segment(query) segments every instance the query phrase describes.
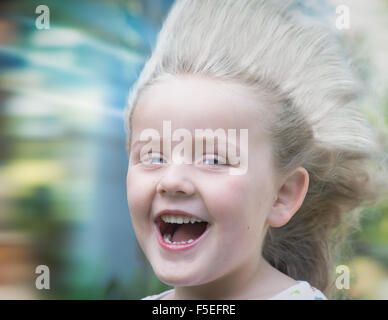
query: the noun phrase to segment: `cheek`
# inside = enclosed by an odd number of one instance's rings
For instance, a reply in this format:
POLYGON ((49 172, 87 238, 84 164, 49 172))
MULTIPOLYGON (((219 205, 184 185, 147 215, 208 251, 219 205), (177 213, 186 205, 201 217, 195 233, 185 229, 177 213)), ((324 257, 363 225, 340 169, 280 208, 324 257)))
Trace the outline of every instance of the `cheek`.
POLYGON ((150 209, 150 203, 152 195, 152 178, 145 176, 137 171, 135 167, 128 170, 126 183, 127 185, 127 196, 128 204, 131 216, 135 225, 138 219, 146 218, 150 209))
POLYGON ((224 231, 240 233, 245 232, 258 234, 262 229, 263 221, 265 218, 267 203, 266 205, 267 193, 264 189, 267 187, 259 184, 248 176, 242 177, 233 177, 217 184, 213 184, 209 187, 211 194, 209 193, 211 204, 209 207, 215 219, 223 225, 224 231))
POLYGON ((135 203, 136 198, 137 200, 137 190, 135 186, 135 180, 137 184, 137 182, 135 178, 136 176, 132 169, 128 169, 126 183, 127 191, 127 195, 128 203, 130 208, 130 210, 135 203))
POLYGON ((262 228, 262 219, 260 219, 260 213, 256 204, 259 202, 257 193, 250 182, 249 178, 240 177, 226 180, 216 188, 212 184, 213 194, 208 196, 213 196, 211 211, 214 219, 215 234, 216 238, 215 251, 219 257, 219 266, 234 266, 242 261, 255 257, 260 248, 260 240, 262 228), (229 252, 234 252, 233 256, 229 252))
POLYGON ((246 203, 247 198, 249 198, 249 187, 247 179, 239 177, 228 177, 227 179, 221 180, 208 186, 209 190, 208 194, 209 196, 209 208, 214 216, 215 219, 221 221, 232 221, 239 219, 246 203))

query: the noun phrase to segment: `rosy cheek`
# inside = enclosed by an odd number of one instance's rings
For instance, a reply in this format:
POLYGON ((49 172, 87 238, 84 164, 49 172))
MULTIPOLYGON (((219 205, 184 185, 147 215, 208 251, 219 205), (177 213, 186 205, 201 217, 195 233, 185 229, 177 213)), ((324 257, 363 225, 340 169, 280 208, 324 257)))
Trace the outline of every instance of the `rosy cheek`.
POLYGON ((152 178, 147 175, 146 175, 141 172, 136 168, 132 168, 128 171, 126 183, 127 183, 127 190, 130 190, 134 192, 140 191, 144 191, 141 193, 146 193, 150 191, 151 190, 152 178))
POLYGON ((147 211, 150 204, 150 199, 151 189, 147 178, 134 171, 130 171, 127 176, 127 198, 130 212, 132 217, 137 218, 137 217, 146 216, 147 211))
POLYGON ((209 191, 207 199, 210 212, 213 214, 215 219, 220 219, 224 222, 232 221, 231 223, 237 219, 238 219, 237 215, 241 214, 241 211, 244 210, 244 203, 246 203, 247 189, 245 183, 242 179, 226 179, 216 184, 207 185, 209 191))
POLYGON ((126 184, 127 190, 127 194, 128 202, 132 202, 131 199, 133 194, 135 190, 134 189, 134 185, 133 181, 136 181, 133 178, 133 173, 129 170, 127 174, 126 184))
POLYGON ((241 202, 244 201, 244 198, 247 194, 247 183, 244 179, 234 178, 226 179, 219 189, 219 193, 218 200, 221 202, 226 202, 232 206, 240 205, 241 202))

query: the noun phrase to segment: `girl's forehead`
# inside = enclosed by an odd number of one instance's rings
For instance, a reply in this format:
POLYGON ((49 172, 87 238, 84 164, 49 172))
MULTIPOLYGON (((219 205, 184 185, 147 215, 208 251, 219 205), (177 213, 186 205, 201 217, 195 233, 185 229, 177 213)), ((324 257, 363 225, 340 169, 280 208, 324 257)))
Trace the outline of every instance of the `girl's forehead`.
POLYGON ((254 96, 250 91, 239 86, 221 82, 219 80, 215 81, 199 79, 184 79, 180 81, 164 81, 156 84, 148 88, 140 96, 134 113, 132 126, 134 130, 148 127, 161 128, 163 121, 170 121, 172 128, 185 128, 189 130, 193 130, 197 128, 210 128, 215 129, 219 128, 228 129, 252 129, 260 125, 261 115, 260 109, 264 109, 266 102, 258 95, 254 96))
POLYGON ((183 104, 184 105, 194 106, 200 109, 200 107, 207 108, 222 106, 224 107, 231 106, 252 105, 259 97, 258 93, 253 91, 254 90, 238 83, 222 81, 218 79, 214 79, 202 76, 195 76, 178 76, 159 81, 143 90, 138 100, 148 105, 153 105, 153 101, 158 105, 163 103, 175 105, 179 107, 183 104))
POLYGON ((248 145, 252 147, 261 145, 261 142, 267 141, 266 136, 260 133, 257 122, 252 121, 252 117, 244 119, 240 119, 236 117, 227 118, 226 116, 222 118, 218 117, 214 118, 209 116, 203 118, 194 116, 188 117, 187 115, 181 118, 176 113, 171 117, 166 116, 155 114, 138 118, 137 122, 135 121, 132 132, 133 142, 142 141, 149 141, 149 136, 158 141, 163 145, 163 141, 169 141, 173 144, 178 144, 182 141, 192 141, 194 146, 197 141, 212 142, 216 145, 223 144, 239 146, 241 142, 246 140, 248 145))

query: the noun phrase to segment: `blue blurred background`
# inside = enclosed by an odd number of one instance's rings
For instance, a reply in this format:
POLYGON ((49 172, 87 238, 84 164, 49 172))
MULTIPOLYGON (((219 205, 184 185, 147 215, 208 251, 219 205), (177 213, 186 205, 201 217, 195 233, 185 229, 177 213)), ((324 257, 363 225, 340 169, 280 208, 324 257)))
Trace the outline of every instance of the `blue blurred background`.
MULTIPOLYGON (((1 148, 0 153, 0 212, 0 297, 33 298, 37 295, 53 298, 136 298, 153 288, 153 277, 138 248, 131 225, 127 202, 125 181, 127 166, 123 112, 129 91, 151 51, 155 37, 173 0, 125 1, 58 1, 45 1, 50 11, 50 29, 37 29, 35 22, 39 14, 34 11, 41 1, 2 1, 0 7, 0 107, 1 148), (35 290, 35 267, 42 264, 50 267, 50 290, 35 290), (135 284, 142 281, 142 288, 135 284)), ((160 282, 155 282, 158 291, 160 282)))
MULTIPOLYGON (((138 246, 132 229, 126 196, 127 159, 123 114, 130 88, 139 74, 155 43, 156 36, 173 0, 105 0, 3 1, 0 5, 0 299, 137 299, 167 289, 155 276, 138 246), (50 290, 37 290, 35 267, 46 264, 50 269, 50 290), (50 11, 50 29, 37 29, 35 22, 39 14, 34 11, 41 4, 47 5, 50 11)), ((349 2, 353 19, 352 29, 344 35, 351 45, 361 52, 356 61, 371 90, 364 103, 369 119, 384 132, 388 132, 388 69, 386 36, 388 32, 388 0, 374 0, 367 3, 375 9, 369 11, 369 21, 357 20, 357 15, 364 17, 368 14, 360 1, 349 2)), ((366 208, 362 231, 354 235, 355 257, 342 263, 349 265, 353 276, 351 289, 344 293, 355 299, 388 299, 388 203, 386 199, 372 208, 366 208)), ((323 15, 313 9, 322 7, 318 1, 295 1, 298 6, 315 17, 323 15)))

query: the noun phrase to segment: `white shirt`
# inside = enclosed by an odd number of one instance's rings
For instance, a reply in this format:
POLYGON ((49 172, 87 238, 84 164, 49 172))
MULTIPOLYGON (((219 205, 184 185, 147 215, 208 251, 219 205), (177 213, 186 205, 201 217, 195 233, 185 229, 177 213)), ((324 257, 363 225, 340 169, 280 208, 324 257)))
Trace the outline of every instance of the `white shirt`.
MULTIPOLYGON (((267 300, 328 300, 324 294, 319 290, 309 284, 307 281, 297 280, 298 283, 284 290, 270 298, 267 300)), ((174 290, 175 289, 170 289, 159 294, 148 296, 141 300, 159 300, 174 290)))

